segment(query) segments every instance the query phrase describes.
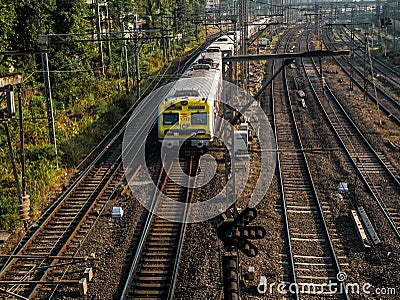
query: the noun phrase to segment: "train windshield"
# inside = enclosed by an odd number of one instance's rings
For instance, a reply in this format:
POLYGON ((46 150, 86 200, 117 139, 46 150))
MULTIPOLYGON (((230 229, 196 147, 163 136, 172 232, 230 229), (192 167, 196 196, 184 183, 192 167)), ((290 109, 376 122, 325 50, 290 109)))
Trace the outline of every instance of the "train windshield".
POLYGON ((191 115, 191 124, 196 125, 203 125, 207 124, 207 113, 194 113, 192 114, 191 115))
POLYGON ((179 114, 177 113, 170 113, 166 114, 167 113, 163 114, 163 124, 166 125, 173 125, 177 123, 178 123, 179 118, 179 114))

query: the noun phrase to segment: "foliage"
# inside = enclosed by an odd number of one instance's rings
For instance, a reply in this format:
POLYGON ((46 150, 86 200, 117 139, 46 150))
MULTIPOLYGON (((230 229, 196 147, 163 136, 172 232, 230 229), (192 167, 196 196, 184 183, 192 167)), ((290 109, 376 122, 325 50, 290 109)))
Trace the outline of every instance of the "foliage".
POLYGON ((54 20, 53 16, 56 6, 56 0, 50 0, 46 1, 38 0, 21 0, 16 2, 15 9, 17 16, 16 23, 14 23, 14 29, 16 37, 14 49, 17 50, 38 50, 38 36, 41 34, 53 33, 54 20))
POLYGON ((12 40, 16 38, 16 34, 13 29, 13 25, 16 21, 15 1, 11 0, 2 0, 0 3, 0 51, 5 51, 11 46, 12 40))
MULTIPOLYGON (((109 27, 115 34, 116 41, 103 44, 105 68, 104 74, 99 53, 100 46, 98 42, 78 42, 73 40, 97 38, 89 33, 97 31, 95 13, 85 0, 2 0, 0 4, 0 51, 26 51, 33 52, 40 49, 38 42, 40 35, 63 34, 77 34, 76 36, 57 38, 51 35, 48 54, 53 101, 57 142, 57 155, 54 147, 49 142, 42 70, 43 64, 41 55, 35 54, 20 56, 0 56, 0 77, 19 72, 25 77, 23 90, 28 95, 23 99, 27 192, 31 197, 31 214, 34 219, 62 186, 67 176, 75 171, 74 167, 81 161, 126 111, 133 101, 131 96, 122 97, 118 87, 123 80, 126 61, 122 55, 123 43, 117 39, 123 36, 117 32, 128 30, 137 15, 139 19, 147 19, 151 27, 160 28, 162 19, 159 14, 164 13, 165 29, 176 30, 178 24, 174 24, 179 11, 189 14, 201 10, 204 1, 200 0, 135 0, 108 0, 109 27)), ((18 215, 18 199, 4 129, 0 126, 0 164, 2 171, 0 178, 0 229, 12 229, 21 226, 18 215)), ((164 66, 166 62, 159 38, 140 46, 140 69, 143 80, 143 89, 149 84, 145 79, 153 75, 164 66)), ((178 40, 171 41, 169 52, 180 57, 184 49, 194 46, 194 28, 188 21, 185 28, 185 46, 178 40)), ((21 163, 18 120, 14 119, 9 121, 12 144, 19 173, 21 172, 21 163)), ((126 46, 128 50, 128 62, 130 74, 134 73, 133 41, 129 41, 126 46)), ((2 105, 5 99, 4 95, 0 94, 0 100, 2 105)), ((131 75, 131 88, 135 78, 131 75)), ((102 14, 107 14, 102 6, 102 14)))

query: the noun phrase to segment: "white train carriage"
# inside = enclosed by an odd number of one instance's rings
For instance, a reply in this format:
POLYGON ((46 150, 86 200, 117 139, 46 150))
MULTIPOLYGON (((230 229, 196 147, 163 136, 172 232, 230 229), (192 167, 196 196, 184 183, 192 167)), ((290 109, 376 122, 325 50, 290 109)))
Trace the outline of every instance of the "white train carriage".
POLYGON ((200 148, 208 145, 214 138, 215 126, 215 118, 218 112, 219 106, 219 99, 221 84, 222 53, 227 49, 223 44, 211 46, 209 46, 184 73, 184 77, 176 81, 171 90, 159 107, 158 132, 159 141, 163 141, 168 148, 177 147, 184 143, 200 148))

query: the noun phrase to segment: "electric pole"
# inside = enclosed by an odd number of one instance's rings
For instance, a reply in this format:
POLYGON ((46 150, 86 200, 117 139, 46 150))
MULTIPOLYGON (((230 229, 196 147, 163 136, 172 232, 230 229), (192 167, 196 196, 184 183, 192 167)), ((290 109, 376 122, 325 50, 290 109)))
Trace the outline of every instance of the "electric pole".
POLYGON ((50 142, 54 146, 55 150, 55 154, 57 155, 57 146, 55 132, 54 115, 53 110, 52 97, 50 77, 49 65, 47 52, 49 43, 48 36, 39 36, 39 46, 42 51, 41 55, 43 71, 44 89, 45 94, 48 123, 49 138, 50 142))

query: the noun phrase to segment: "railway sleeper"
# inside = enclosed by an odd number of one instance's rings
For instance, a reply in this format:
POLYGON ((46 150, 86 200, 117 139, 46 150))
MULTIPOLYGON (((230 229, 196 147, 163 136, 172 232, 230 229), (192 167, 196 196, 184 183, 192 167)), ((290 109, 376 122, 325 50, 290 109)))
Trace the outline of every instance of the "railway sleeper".
POLYGON ((319 245, 324 244, 328 243, 327 242, 325 238, 307 238, 295 237, 290 240, 294 242, 311 243, 318 243, 319 245))
POLYGON ((46 229, 51 229, 49 230, 55 231, 59 234, 65 231, 69 226, 73 225, 78 222, 76 221, 75 221, 71 223, 71 221, 65 221, 57 220, 56 223, 49 223, 46 227, 46 229))
POLYGON ((316 267, 310 266, 308 267, 305 266, 301 267, 295 267, 296 275, 297 276, 315 276, 315 275, 319 277, 324 275, 328 278, 329 278, 329 274, 335 274, 335 272, 336 272, 334 268, 328 268, 324 266, 316 267))
POLYGON ((165 250, 163 251, 154 251, 153 248, 150 252, 149 249, 146 253, 146 257, 159 258, 165 259, 166 258, 171 258, 176 256, 176 252, 175 251, 171 251, 167 252, 165 250))
POLYGON ((163 240, 165 239, 159 240, 161 239, 153 239, 155 240, 151 240, 146 243, 146 246, 150 247, 154 246, 161 247, 176 247, 176 242, 168 240, 163 240))
POLYGON ((153 230, 151 234, 150 233, 150 238, 159 237, 176 237, 177 239, 177 235, 180 231, 180 227, 156 227, 158 228, 153 228, 153 230))
MULTIPOLYGON (((129 291, 129 296, 135 298, 135 296, 141 297, 139 298, 142 299, 149 299, 149 296, 158 298, 155 299, 161 299, 159 298, 156 296, 164 296, 167 292, 164 290, 160 290, 161 286, 151 287, 146 287, 146 289, 142 289, 145 287, 145 285, 141 285, 140 287, 141 289, 135 289, 130 292, 129 291), (157 288, 157 290, 152 290, 150 289, 155 289, 153 288, 157 288), (145 298, 141 298, 144 296, 146 296, 145 298)), ((162 288, 166 288, 168 287, 164 287, 162 288)))
POLYGON ((135 281, 141 283, 158 284, 162 282, 168 284, 171 280, 172 279, 168 276, 163 276, 145 275, 141 273, 139 274, 141 275, 135 276, 135 281))
POLYGON ((134 285, 135 288, 134 293, 138 293, 144 292, 144 293, 153 295, 164 294, 166 291, 162 289, 168 289, 169 287, 169 282, 136 282, 134 285))
POLYGON ((68 203, 70 202, 85 201, 87 200, 87 197, 85 196, 74 194, 75 195, 71 195, 68 199, 67 201, 68 203))
MULTIPOLYGON (((328 283, 330 281, 335 282, 337 281, 336 274, 332 274, 332 276, 323 276, 305 275, 298 275, 295 277, 299 280, 304 280, 304 279, 308 280, 313 281, 314 284, 318 284, 325 285, 325 286, 324 287, 328 288, 326 285, 326 283, 328 283)), ((327 269, 322 269, 325 270, 327 269)))
POLYGON ((149 251, 157 253, 163 253, 167 251, 171 251, 176 253, 176 250, 174 249, 170 249, 165 247, 161 247, 157 245, 157 246, 146 247, 146 250, 149 251))
MULTIPOLYGON (((180 223, 174 223, 168 220, 165 220, 165 222, 161 221, 157 221, 156 224, 153 224, 153 230, 156 230, 157 232, 164 231, 175 231, 180 229, 182 227, 178 224, 180 223)), ((173 214, 166 211, 164 213, 163 211, 163 216, 170 218, 174 218, 178 217, 174 214, 173 214)), ((160 211, 156 212, 159 213, 160 213, 160 211)))
POLYGON ((60 239, 60 235, 61 231, 44 231, 43 237, 42 235, 38 240, 39 241, 49 241, 58 240, 60 239))
POLYGON ((153 225, 156 228, 176 228, 176 223, 168 222, 162 223, 158 222, 153 225))

